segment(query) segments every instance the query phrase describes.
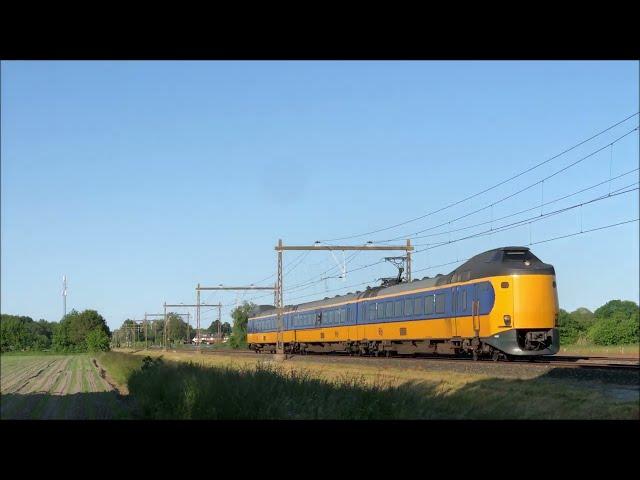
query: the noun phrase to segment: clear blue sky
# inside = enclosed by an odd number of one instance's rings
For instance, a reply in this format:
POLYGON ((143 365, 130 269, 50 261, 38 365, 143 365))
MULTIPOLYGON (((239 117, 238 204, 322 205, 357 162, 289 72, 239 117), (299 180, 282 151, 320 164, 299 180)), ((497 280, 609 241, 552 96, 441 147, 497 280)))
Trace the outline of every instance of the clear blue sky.
MULTIPOLYGON (((1 312, 57 320, 62 316, 61 276, 69 276, 68 308, 99 310, 114 329, 126 318, 161 311, 162 302, 194 302, 194 285, 251 283, 275 273, 275 242, 306 243, 369 231, 422 215, 492 185, 558 153, 639 110, 638 62, 76 62, 2 62, 1 312)), ((530 247, 540 258, 556 266, 561 306, 570 311, 582 305, 592 309, 613 298, 638 300, 638 222, 530 247)), ((500 246, 524 244, 578 231, 583 230, 638 217, 638 190, 501 233, 458 242, 415 255, 414 270, 449 262, 500 246)), ((515 180, 466 203, 396 229, 350 241, 381 240, 428 228, 486 205, 548 175, 608 143, 638 125, 637 115, 608 133, 515 180)), ((609 178, 611 151, 605 150, 540 185, 494 207, 494 219, 564 195, 609 178)), ((345 281, 330 279, 285 296, 286 303, 338 294, 339 288, 394 274, 389 265, 350 272, 345 281)), ((336 263, 326 252, 308 254, 296 267, 294 251, 285 260, 293 268, 285 279, 285 288, 318 276, 336 263)), ((638 135, 636 131, 613 146, 612 176, 638 168, 638 135)), ((545 208, 551 210, 609 193, 608 183, 545 208)), ((452 224, 452 230, 491 219, 487 210, 452 224)), ((374 262, 382 256, 372 252, 355 256, 348 269, 374 262)), ((203 299, 227 304, 253 295, 207 295, 203 299)), ((613 181, 611 190, 638 183, 638 171, 613 181)), ((420 272, 417 276, 449 272, 456 264, 420 272)), ((414 241, 418 243, 448 240, 447 228, 439 236, 414 241)), ((483 230, 478 228, 450 234, 454 237, 483 230)), ((214 313, 208 311, 202 321, 208 325, 214 313)))

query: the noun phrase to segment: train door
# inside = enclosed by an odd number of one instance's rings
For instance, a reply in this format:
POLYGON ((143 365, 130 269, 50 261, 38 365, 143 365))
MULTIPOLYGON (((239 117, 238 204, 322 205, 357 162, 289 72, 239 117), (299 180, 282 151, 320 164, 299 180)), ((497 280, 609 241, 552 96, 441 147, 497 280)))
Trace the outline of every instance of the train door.
POLYGON ((470 289, 471 297, 471 311, 472 321, 473 333, 475 337, 480 337, 480 325, 481 321, 480 312, 479 286, 478 284, 473 284, 470 289))
POLYGON ((475 315, 476 310, 477 296, 475 285, 464 285, 462 286, 454 287, 453 301, 453 305, 455 320, 453 335, 466 338, 475 336, 475 329, 474 322, 476 322, 475 315))
POLYGON ((454 337, 458 336, 457 330, 457 326, 458 304, 458 299, 460 292, 460 287, 455 286, 451 290, 452 300, 451 321, 450 319, 451 329, 451 336, 454 337))

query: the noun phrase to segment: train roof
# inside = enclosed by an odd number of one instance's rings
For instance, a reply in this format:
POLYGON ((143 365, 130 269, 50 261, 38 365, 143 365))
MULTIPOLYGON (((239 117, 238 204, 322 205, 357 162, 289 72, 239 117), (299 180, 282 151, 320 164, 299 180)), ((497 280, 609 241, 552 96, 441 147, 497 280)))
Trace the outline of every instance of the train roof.
MULTIPOLYGON (((389 286, 383 286, 367 287, 363 290, 295 305, 285 305, 284 313, 305 309, 325 307, 340 303, 385 295, 426 288, 491 276, 500 275, 542 273, 555 274, 553 266, 544 263, 531 253, 529 247, 509 246, 489 250, 474 256, 448 274, 438 274, 434 277, 426 277, 389 286), (528 265, 524 265, 524 261, 529 261, 528 265)), ((275 306, 260 305, 259 309, 254 310, 252 317, 276 314, 275 306)))

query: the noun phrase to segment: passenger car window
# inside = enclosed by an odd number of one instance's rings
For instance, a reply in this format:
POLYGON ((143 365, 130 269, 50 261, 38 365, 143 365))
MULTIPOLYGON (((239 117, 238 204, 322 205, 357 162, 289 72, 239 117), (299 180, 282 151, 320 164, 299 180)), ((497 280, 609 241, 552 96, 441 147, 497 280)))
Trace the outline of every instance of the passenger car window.
POLYGON ((426 298, 426 314, 433 314, 434 312, 434 295, 428 295, 426 298))
POLYGON ((462 311, 466 311, 467 299, 467 293, 466 289, 461 292, 462 293, 460 297, 459 298, 460 301, 459 306, 459 310, 462 311))
POLYGON ((382 303, 378 303, 376 304, 377 312, 377 318, 379 319, 383 319, 384 317, 385 312, 384 309, 384 304, 382 303))
POLYGON ((419 297, 415 299, 415 303, 414 314, 418 315, 424 313, 424 297, 419 297))
POLYGON ((399 301, 395 301, 394 306, 394 316, 397 317, 401 317, 402 315, 402 301, 398 300, 399 301))
POLYGON ((436 313, 444 313, 445 311, 445 299, 446 295, 444 293, 442 294, 438 294, 436 295, 435 306, 436 313))
POLYGON ((410 316, 413 315, 413 300, 409 299, 406 299, 404 302, 404 311, 406 316, 410 316))

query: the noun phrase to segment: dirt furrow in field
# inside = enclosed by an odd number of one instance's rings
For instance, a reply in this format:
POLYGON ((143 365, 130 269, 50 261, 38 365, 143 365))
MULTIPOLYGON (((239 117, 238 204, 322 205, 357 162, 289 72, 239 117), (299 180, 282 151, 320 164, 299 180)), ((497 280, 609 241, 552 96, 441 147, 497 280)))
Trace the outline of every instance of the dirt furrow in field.
POLYGON ((16 385, 22 385, 26 379, 30 377, 36 372, 40 370, 48 364, 52 360, 49 358, 45 359, 37 360, 27 366, 22 368, 18 367, 16 372, 10 375, 2 375, 2 381, 0 391, 4 394, 13 392, 17 390, 16 385))
POLYGON ((84 388, 83 383, 85 373, 86 357, 79 357, 75 369, 74 370, 74 379, 68 392, 69 400, 66 406, 64 414, 64 419, 77 419, 92 418, 87 416, 88 407, 85 401, 83 401, 83 397, 84 388))
POLYGON ((22 419, 30 418, 33 413, 35 407, 42 399, 42 391, 42 387, 51 385, 62 371, 59 368, 65 359, 56 359, 46 367, 41 369, 24 382, 21 387, 12 392, 10 404, 2 413, 3 418, 22 419))
POLYGON ((46 381, 41 383, 38 390, 33 390, 28 393, 44 394, 48 394, 52 393, 53 388, 57 385, 58 381, 64 374, 68 366, 71 357, 67 357, 60 361, 56 366, 49 374, 46 378, 46 381))
POLYGON ((13 388, 6 393, 22 393, 32 387, 35 383, 39 383, 44 377, 46 372, 50 370, 60 360, 58 359, 52 361, 48 360, 46 364, 36 369, 31 370, 29 375, 22 378, 21 377, 21 381, 16 383, 17 387, 13 388))
POLYGON ((60 399, 55 393, 65 381, 65 377, 67 376, 71 357, 66 357, 54 373, 50 375, 48 381, 41 386, 40 390, 34 393, 42 395, 42 397, 39 396, 38 401, 33 407, 31 411, 31 417, 37 419, 42 418, 43 411, 53 407, 51 406, 56 404, 55 410, 59 409, 60 399))
POLYGON ((90 370, 87 371, 87 375, 90 386, 92 392, 96 392, 92 402, 94 408, 93 419, 105 419, 112 418, 114 414, 112 402, 115 395, 110 386, 105 384, 100 377, 99 371, 95 359, 91 359, 90 366, 90 370))
POLYGON ((40 418, 45 419, 63 419, 64 417, 65 411, 70 401, 70 397, 66 394, 70 388, 72 383, 75 366, 77 363, 77 357, 70 358, 70 360, 64 372, 62 380, 58 384, 53 390, 52 397, 48 399, 40 418))

